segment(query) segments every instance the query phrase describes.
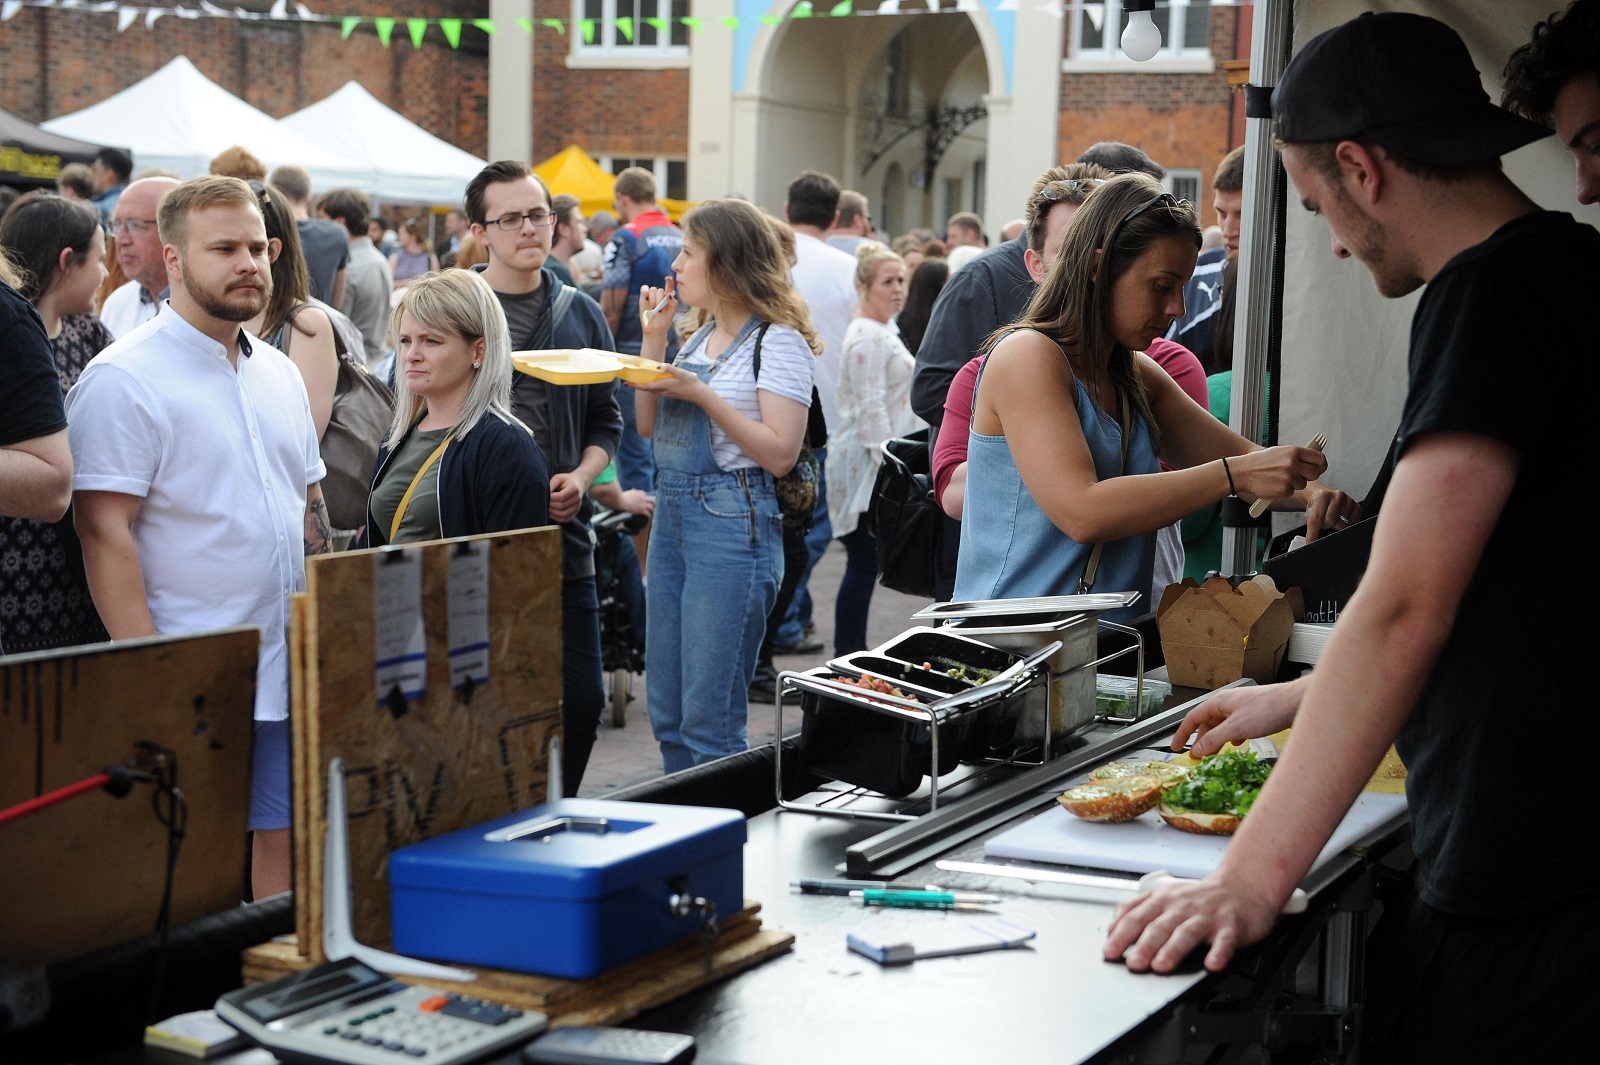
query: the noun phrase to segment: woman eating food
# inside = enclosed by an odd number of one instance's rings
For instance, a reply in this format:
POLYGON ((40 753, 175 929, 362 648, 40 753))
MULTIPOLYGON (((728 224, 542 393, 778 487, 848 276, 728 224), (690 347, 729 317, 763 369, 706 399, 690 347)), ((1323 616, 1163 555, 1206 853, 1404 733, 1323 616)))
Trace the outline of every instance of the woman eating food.
POLYGON ((664 288, 641 289, 642 357, 661 361, 680 297, 692 310, 682 320, 683 347, 664 379, 638 385, 638 430, 653 441, 657 469, 656 504, 649 544, 647 660, 649 716, 668 773, 745 749, 748 693, 767 619, 783 575, 782 518, 774 485, 797 461, 807 421, 817 343, 776 233, 758 209, 743 200, 706 201, 683 216, 683 246, 664 288))

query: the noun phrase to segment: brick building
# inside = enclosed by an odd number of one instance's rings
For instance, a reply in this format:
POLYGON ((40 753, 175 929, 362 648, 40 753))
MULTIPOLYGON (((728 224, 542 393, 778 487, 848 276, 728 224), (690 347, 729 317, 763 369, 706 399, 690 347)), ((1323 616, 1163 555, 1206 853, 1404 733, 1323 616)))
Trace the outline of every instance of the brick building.
MULTIPOLYGON (((771 18, 795 7, 751 0, 632 0, 533 0, 530 44, 533 90, 532 157, 536 162, 575 142, 612 169, 636 163, 654 169, 667 195, 698 198, 734 191, 776 208, 789 177, 807 165, 825 169, 872 197, 877 222, 892 232, 940 223, 953 210, 976 209, 995 229, 1020 212, 1021 193, 1037 172, 1100 139, 1136 143, 1172 170, 1173 187, 1209 207, 1211 169, 1239 137, 1224 62, 1239 56, 1249 37, 1249 8, 1200 0, 1168 0, 1157 13, 1165 44, 1155 61, 1135 65, 1117 50, 1121 0, 1066 0, 1058 17, 1035 5, 947 0, 858 3, 854 17, 771 18), (673 20, 692 13, 702 23, 695 33, 673 20), (578 31, 578 19, 593 19, 592 39, 578 31)), ((488 154, 490 91, 488 36, 468 24, 453 50, 435 25, 414 49, 402 21, 385 48, 368 20, 344 40, 338 24, 164 17, 148 28, 140 20, 119 34, 115 14, 25 6, 0 27, 0 105, 35 122, 80 109, 122 89, 183 54, 211 79, 265 112, 279 117, 321 99, 352 78, 425 129, 477 155, 488 154)), ((394 16, 485 18, 489 4, 428 0, 388 2, 394 16)), ((372 15, 385 12, 359 0, 342 0, 322 13, 372 15)))

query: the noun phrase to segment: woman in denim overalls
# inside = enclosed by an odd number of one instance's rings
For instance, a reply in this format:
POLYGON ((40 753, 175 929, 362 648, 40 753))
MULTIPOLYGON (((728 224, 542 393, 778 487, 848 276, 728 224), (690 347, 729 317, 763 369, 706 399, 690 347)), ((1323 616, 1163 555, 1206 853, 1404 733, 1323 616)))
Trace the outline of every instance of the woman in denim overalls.
POLYGON ((773 222, 744 200, 708 201, 685 215, 683 246, 664 289, 641 289, 642 357, 660 360, 680 296, 694 310, 684 318, 692 332, 666 378, 637 386, 639 432, 653 439, 657 476, 647 592, 646 668, 649 716, 668 773, 746 749, 747 695, 765 625, 783 574, 782 523, 773 483, 795 463, 806 424, 816 349, 804 302, 794 290, 773 222))

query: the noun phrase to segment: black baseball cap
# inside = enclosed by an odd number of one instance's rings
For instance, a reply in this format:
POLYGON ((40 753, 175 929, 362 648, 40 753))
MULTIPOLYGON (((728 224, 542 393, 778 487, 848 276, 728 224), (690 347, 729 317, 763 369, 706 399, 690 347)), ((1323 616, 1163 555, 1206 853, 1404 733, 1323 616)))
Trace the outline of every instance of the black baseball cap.
POLYGON ((1454 29, 1435 19, 1410 13, 1368 13, 1312 38, 1293 58, 1271 96, 1278 137, 1289 144, 1340 140, 1360 136, 1427 165, 1455 167, 1494 159, 1550 134, 1551 130, 1492 104, 1465 45, 1454 29))

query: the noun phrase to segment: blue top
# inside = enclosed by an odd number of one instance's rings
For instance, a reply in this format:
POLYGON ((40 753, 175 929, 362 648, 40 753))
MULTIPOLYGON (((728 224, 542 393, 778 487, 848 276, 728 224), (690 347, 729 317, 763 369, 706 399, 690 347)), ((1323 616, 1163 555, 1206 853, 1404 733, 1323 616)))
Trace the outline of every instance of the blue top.
POLYGON ((654 208, 642 213, 616 231, 605 251, 605 271, 603 289, 625 289, 627 294, 615 338, 618 352, 639 354, 642 344, 642 326, 639 320, 639 293, 642 286, 662 287, 665 277, 672 274, 672 264, 681 250, 682 232, 663 211, 654 208))
MULTIPOLYGON (((954 598, 960 601, 1076 594, 1092 545, 1079 544, 1056 527, 1027 491, 1004 436, 985 436, 973 430, 969 437, 967 487, 954 598)), ((1095 591, 1147 591, 1153 582, 1155 531, 1105 543, 1094 587, 1095 591)), ((1100 480, 1118 475, 1122 432, 1116 419, 1095 407, 1082 383, 1074 380, 1075 404, 1100 480)), ((1123 473, 1135 475, 1160 471, 1146 421, 1133 411, 1132 432, 1123 473)), ((1119 621, 1148 611, 1148 605, 1106 613, 1107 620, 1119 621)))

